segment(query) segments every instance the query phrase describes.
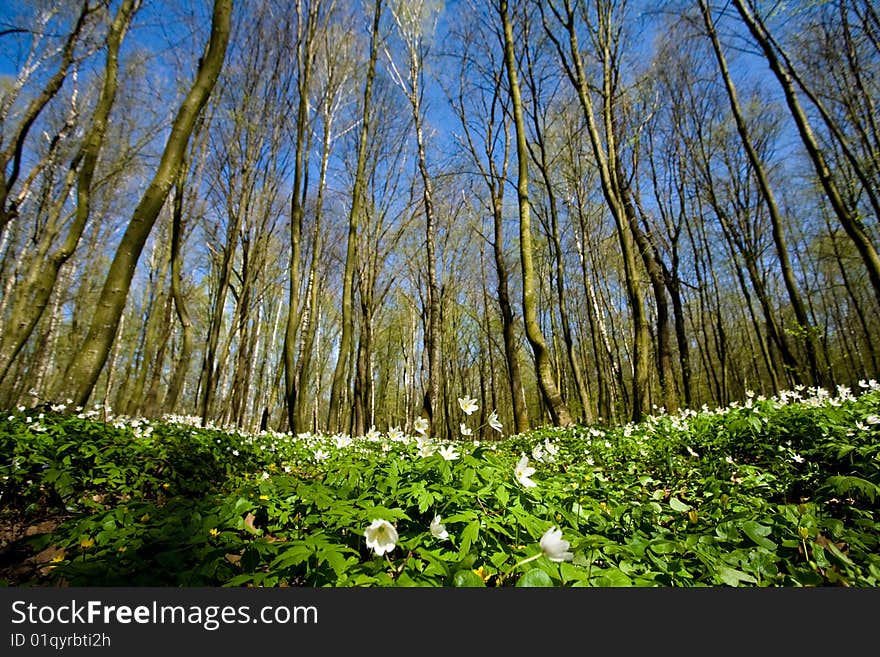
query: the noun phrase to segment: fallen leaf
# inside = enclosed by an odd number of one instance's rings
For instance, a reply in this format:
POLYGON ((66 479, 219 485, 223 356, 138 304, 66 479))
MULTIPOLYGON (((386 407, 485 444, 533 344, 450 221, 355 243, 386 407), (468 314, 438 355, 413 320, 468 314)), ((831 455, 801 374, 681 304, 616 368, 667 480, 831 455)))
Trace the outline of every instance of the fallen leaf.
POLYGON ((247 530, 251 533, 257 535, 261 533, 261 530, 257 529, 254 525, 255 516, 251 511, 244 517, 244 525, 247 530))
POLYGON ((34 536, 34 535, 50 533, 56 529, 58 525, 58 522, 52 520, 48 520, 37 524, 27 527, 24 533, 25 536, 34 536))

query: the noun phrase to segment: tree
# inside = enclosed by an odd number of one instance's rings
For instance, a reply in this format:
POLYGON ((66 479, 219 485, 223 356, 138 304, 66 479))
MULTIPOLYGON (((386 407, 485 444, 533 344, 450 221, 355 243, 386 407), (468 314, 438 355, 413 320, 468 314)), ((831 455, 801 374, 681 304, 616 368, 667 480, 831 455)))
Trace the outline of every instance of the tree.
POLYGON ((232 7, 232 0, 214 0, 210 39, 192 87, 177 112, 156 173, 137 206, 114 257, 107 275, 85 339, 65 374, 65 388, 76 405, 84 405, 90 396, 109 354, 138 259, 149 234, 173 184, 196 120, 211 92, 221 69, 229 39, 232 7))
POLYGON ((377 61, 380 35, 379 30, 383 0, 375 0, 370 42, 370 52, 363 95, 362 113, 355 178, 350 203, 349 220, 343 280, 342 303, 342 325, 337 359, 333 374, 328 412, 327 429, 332 432, 340 431, 342 426, 340 413, 343 390, 345 384, 348 361, 352 346, 354 282, 358 228, 364 206, 367 148, 372 118, 371 99, 377 61))
POLYGON ((505 61, 516 135, 518 167, 518 180, 517 184, 520 226, 520 253, 523 293, 523 313, 527 337, 533 349, 538 384, 552 421, 555 425, 566 426, 572 424, 572 417, 559 392, 552 375, 547 345, 538 323, 535 293, 535 277, 533 261, 528 178, 528 150, 523 106, 518 80, 513 31, 506 0, 500 0, 498 9, 503 29, 505 61))

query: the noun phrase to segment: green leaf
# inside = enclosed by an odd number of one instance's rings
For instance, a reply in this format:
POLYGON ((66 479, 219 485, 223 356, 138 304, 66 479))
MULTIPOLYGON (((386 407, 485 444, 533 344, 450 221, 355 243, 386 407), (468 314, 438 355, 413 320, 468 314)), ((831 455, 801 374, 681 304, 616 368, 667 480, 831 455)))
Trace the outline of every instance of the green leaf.
POLYGON ((610 568, 597 577, 594 583, 596 586, 605 587, 629 587, 633 585, 631 578, 627 574, 616 568, 610 568))
POLYGON ((826 479, 824 486, 830 488, 838 495, 843 495, 860 496, 868 500, 873 504, 875 500, 880 494, 880 487, 872 482, 855 476, 831 476, 826 479))
POLYGON ((453 577, 453 587, 461 588, 468 587, 479 587, 484 588, 485 584, 481 577, 472 570, 458 570, 453 577))
POLYGON ((478 536, 480 527, 480 523, 479 520, 474 520, 465 527, 461 534, 461 539, 460 554, 463 555, 469 551, 471 546, 478 536))
POLYGON ((467 468, 464 472, 462 476, 462 481, 461 488, 466 491, 470 489, 473 485, 475 481, 476 477, 476 471, 472 468, 467 468))
POLYGON ((671 508, 676 511, 681 512, 686 512, 691 510, 691 506, 681 501, 677 497, 672 497, 669 503, 671 508))
POLYGON ((761 524, 754 520, 750 520, 742 523, 742 529, 749 538, 759 546, 769 550, 775 550, 776 544, 765 537, 769 535, 771 531, 770 527, 761 524))
POLYGON ((740 582, 755 584, 757 583, 753 577, 739 570, 724 566, 720 566, 716 572, 725 584, 734 587, 738 587, 740 582))
POLYGON ((553 583, 548 574, 542 570, 537 568, 533 568, 525 573, 524 575, 517 580, 516 587, 553 587, 553 583))

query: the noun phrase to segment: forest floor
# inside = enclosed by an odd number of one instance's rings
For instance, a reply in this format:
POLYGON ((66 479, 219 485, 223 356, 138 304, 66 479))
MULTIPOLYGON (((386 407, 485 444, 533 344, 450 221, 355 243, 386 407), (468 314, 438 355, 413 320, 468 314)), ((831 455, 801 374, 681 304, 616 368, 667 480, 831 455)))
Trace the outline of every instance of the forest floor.
MULTIPOLYGON (((751 396, 728 407, 657 414, 624 426, 549 427, 493 440, 444 442, 392 428, 363 436, 261 433, 198 427, 187 418, 112 418, 60 408, 16 409, 0 416, 0 584, 7 586, 567 586, 829 586, 878 587, 880 581, 880 387, 871 380, 856 390, 801 389, 768 398, 751 396)), ((462 405, 461 426, 480 435, 472 405, 462 405)))

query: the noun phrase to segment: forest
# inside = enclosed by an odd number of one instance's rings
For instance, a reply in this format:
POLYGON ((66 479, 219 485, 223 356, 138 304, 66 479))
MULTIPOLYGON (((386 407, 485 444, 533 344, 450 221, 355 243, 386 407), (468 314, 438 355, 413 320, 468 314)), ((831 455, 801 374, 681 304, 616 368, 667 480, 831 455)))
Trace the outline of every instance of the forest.
POLYGON ((259 0, 36 0, 0 7, 0 585, 317 586, 879 586, 877 501, 880 496, 880 115, 880 13, 872 1, 667 0, 259 0))
POLYGON ((205 425, 286 431, 365 432, 397 426, 409 431, 421 416, 439 438, 457 439, 455 398, 469 393, 480 402, 483 423, 494 409, 508 435, 545 425, 638 420, 654 411, 725 405, 751 391, 768 394, 796 386, 850 386, 878 374, 880 151, 877 111, 880 19, 874 3, 838 0, 803 5, 753 1, 640 3, 614 0, 533 2, 335 1, 188 2, 90 1, 20 3, 3 11, 0 51, 3 61, 0 149, 0 405, 94 404, 131 417, 192 416, 205 425))

